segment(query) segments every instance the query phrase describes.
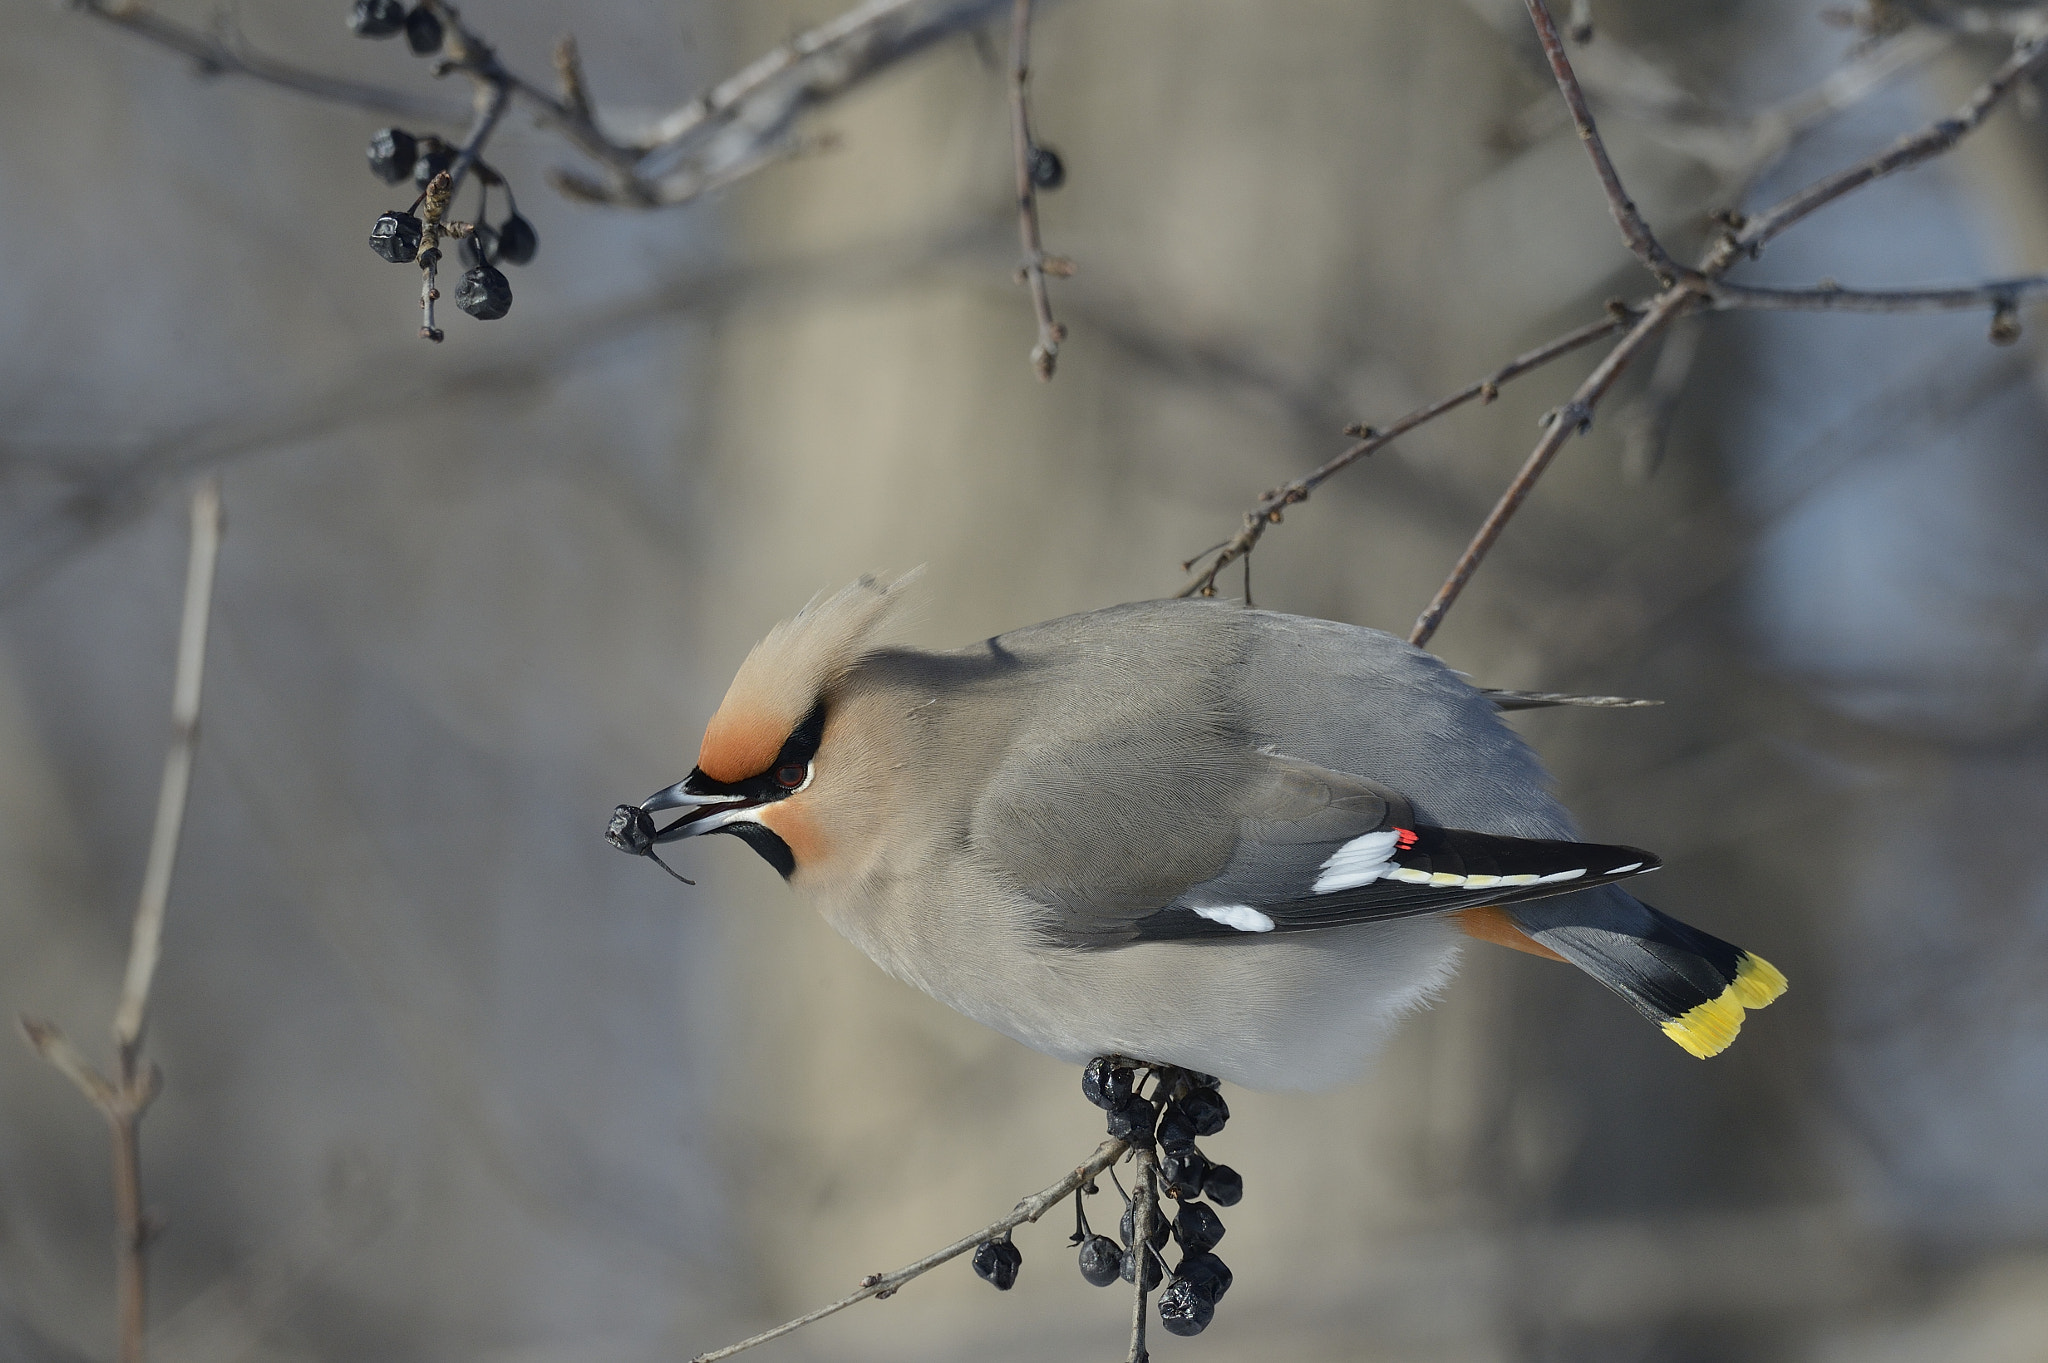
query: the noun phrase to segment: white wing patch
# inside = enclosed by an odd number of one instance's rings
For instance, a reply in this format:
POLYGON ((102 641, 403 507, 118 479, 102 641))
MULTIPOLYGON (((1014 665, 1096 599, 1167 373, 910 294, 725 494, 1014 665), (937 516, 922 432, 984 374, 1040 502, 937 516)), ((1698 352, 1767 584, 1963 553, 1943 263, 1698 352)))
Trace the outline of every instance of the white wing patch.
POLYGON ((1273 931, 1275 925, 1274 920, 1258 910, 1247 905, 1193 906, 1192 911, 1198 916, 1242 932, 1261 933, 1273 931))
POLYGON ((1324 862, 1313 888, 1313 893, 1324 894, 1358 887, 1398 872, 1389 858, 1396 845, 1398 834, 1392 829, 1365 834, 1346 842, 1324 862))

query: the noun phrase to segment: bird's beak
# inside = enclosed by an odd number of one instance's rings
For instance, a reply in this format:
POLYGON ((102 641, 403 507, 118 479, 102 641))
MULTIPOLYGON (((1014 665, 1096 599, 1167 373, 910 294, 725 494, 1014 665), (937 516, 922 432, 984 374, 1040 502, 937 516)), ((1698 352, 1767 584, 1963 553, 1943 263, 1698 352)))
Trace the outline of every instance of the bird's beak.
POLYGON ((687 778, 648 797, 638 806, 618 806, 607 832, 607 840, 622 851, 645 856, 653 845, 711 832, 750 815, 762 802, 742 793, 715 789, 719 784, 695 770, 687 778), (685 813, 667 826, 657 829, 651 815, 671 809, 683 809, 685 813))

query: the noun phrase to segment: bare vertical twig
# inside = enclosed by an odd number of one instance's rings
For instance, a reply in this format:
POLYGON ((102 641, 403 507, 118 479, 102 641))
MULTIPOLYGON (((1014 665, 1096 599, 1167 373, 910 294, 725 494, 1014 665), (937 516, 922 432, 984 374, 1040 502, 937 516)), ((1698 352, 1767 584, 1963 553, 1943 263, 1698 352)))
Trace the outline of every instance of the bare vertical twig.
POLYGON ((31 1047, 75 1084, 107 1120, 110 1128, 116 1213, 116 1284, 120 1363, 144 1363, 146 1333, 146 1249, 152 1231, 142 1198, 139 1136, 141 1119, 161 1088, 160 1072, 140 1060, 149 1002, 188 796, 197 735, 212 590, 222 529, 219 481, 210 478, 195 491, 191 506, 191 540, 173 689, 172 730, 121 993, 112 1027, 117 1062, 115 1079, 109 1081, 49 1022, 25 1016, 19 1020, 31 1047))
POLYGON ((1157 1254, 1150 1244, 1154 1228, 1153 1215, 1157 1190, 1157 1164, 1153 1148, 1148 1144, 1135 1147, 1137 1173, 1134 1180, 1133 1231, 1132 1243, 1137 1262, 1134 1273, 1134 1302, 1130 1347, 1126 1363, 1149 1363, 1146 1342, 1146 1318, 1148 1257, 1157 1254))
POLYGON ((1030 357, 1041 381, 1050 381, 1054 375, 1059 346, 1065 337, 1065 330, 1053 317, 1046 280, 1048 261, 1042 246, 1037 211, 1032 133, 1030 129, 1028 100, 1029 52, 1032 0, 1014 0, 1013 10, 1010 91, 1013 137, 1013 150, 1020 242, 1024 256, 1019 272, 1030 289, 1039 335, 1030 357))

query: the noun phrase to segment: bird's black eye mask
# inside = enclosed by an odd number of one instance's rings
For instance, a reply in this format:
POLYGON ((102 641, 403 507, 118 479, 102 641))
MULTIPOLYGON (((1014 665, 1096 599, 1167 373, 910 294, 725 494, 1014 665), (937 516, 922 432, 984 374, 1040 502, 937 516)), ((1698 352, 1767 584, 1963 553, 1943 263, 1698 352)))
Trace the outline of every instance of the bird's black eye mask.
POLYGON ((655 844, 713 832, 730 833, 743 839, 786 878, 795 872, 795 859, 787 844, 769 828, 742 814, 792 796, 809 786, 826 716, 823 702, 818 703, 791 734, 766 770, 737 782, 721 782, 696 769, 683 780, 655 794, 639 805, 616 806, 605 837, 613 846, 630 854, 649 857, 678 879, 693 883, 667 866, 653 850, 655 844), (652 813, 676 808, 684 809, 682 816, 657 830, 652 813))

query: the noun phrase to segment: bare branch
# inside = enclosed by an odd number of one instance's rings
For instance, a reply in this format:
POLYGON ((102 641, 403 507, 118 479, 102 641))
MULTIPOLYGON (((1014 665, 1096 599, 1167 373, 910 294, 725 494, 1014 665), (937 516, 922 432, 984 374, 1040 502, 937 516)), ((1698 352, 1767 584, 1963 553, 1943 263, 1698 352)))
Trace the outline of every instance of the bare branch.
POLYGON ((561 93, 561 103, 566 112, 579 121, 587 122, 592 119, 592 108, 582 67, 578 45, 573 35, 565 35, 558 40, 553 53, 553 60, 561 93))
POLYGON ((1035 1222, 1048 1210, 1084 1186, 1131 1148, 1123 1140, 1106 1140, 1088 1160, 1051 1185, 1021 1200, 1008 1215, 936 1252, 892 1272, 867 1275, 854 1293, 740 1342, 696 1357, 690 1363, 713 1363, 781 1337, 867 1299, 890 1297, 905 1283, 958 1256, 968 1252, 1025 1222, 1035 1222))
POLYGON ((114 1087, 62 1033, 56 1024, 24 1014, 18 1020, 24 1036, 36 1054, 73 1082, 87 1099, 105 1112, 117 1097, 114 1087))
POLYGON ((1360 441, 1308 474, 1263 494, 1236 535, 1182 565, 1184 571, 1191 571, 1196 563, 1214 554, 1214 560, 1175 594, 1181 597, 1212 594, 1217 575, 1231 563, 1251 552, 1270 526, 1280 523, 1286 507, 1305 502, 1321 484, 1353 463, 1378 451, 1398 438, 1471 401, 1492 402, 1502 384, 1632 325, 1638 314, 1625 305, 1611 304, 1609 318, 1572 330, 1510 361, 1499 369, 1448 396, 1409 412, 1384 429, 1365 427, 1352 428, 1360 441))
POLYGON ((1590 425, 1595 407, 1636 353, 1697 298, 1687 287, 1678 285, 1661 294, 1554 417, 1514 481, 1509 486, 1411 632, 1408 642, 1418 648, 1428 642, 1506 525, 1566 440, 1590 425))
POLYGON ((1137 1174, 1134 1180, 1133 1231, 1131 1245, 1136 1258, 1136 1267, 1133 1273, 1134 1299, 1130 1346, 1126 1363, 1147 1363, 1148 1355, 1146 1347, 1147 1257, 1157 1255, 1151 1243, 1154 1227, 1153 1217, 1157 1206, 1158 1171, 1153 1149, 1148 1145, 1140 1145, 1136 1151, 1137 1174))
POLYGON ((2010 307, 2048 292, 2048 275, 2030 275, 1958 286, 1887 289, 1849 289, 1827 281, 1811 288, 1776 288, 1716 281, 1705 290, 1715 308, 1876 313, 1903 313, 2010 307))
MULTIPOLYGON (((1631 251, 1668 287, 1678 268, 1660 244, 1624 188, 1599 133, 1560 36, 1544 0, 1525 0, 1539 39, 1579 135, 1593 161, 1614 218, 1631 251)), ((1590 18, 1586 34, 1590 37, 1590 18)))
POLYGON ((36 1053, 71 1080, 107 1120, 112 1140, 112 1169, 116 1209, 116 1288, 120 1363, 144 1363, 146 1332, 146 1251, 150 1228, 141 1197, 140 1121, 161 1088, 160 1072, 139 1062, 140 1048, 188 791, 198 723, 211 598, 222 525, 219 484, 208 478, 194 493, 191 510, 192 533, 173 687, 171 739, 120 998, 112 1027, 118 1063, 115 1080, 106 1079, 51 1023, 25 1016, 19 1019, 25 1036, 36 1053))
POLYGON ((1013 135, 1014 166, 1020 243, 1024 257, 1019 271, 1030 289, 1039 335, 1030 357, 1041 382, 1053 379, 1059 346, 1066 331, 1052 316, 1046 280, 1047 260, 1042 246, 1037 210, 1037 188, 1034 164, 1034 143, 1030 129, 1028 98, 1029 52, 1032 0, 1013 0, 1012 53, 1009 87, 1013 135))
POLYGON ((219 481, 209 478, 195 491, 191 505, 191 538, 173 692, 171 741, 162 776, 157 811, 132 933, 129 957, 113 1027, 115 1042, 120 1051, 124 1085, 133 1078, 135 1055, 144 1027, 150 990, 159 955, 166 906, 177 855, 196 745, 211 600, 222 527, 219 481))
MULTIPOLYGON (((868 0, 837 18, 799 35, 632 137, 614 136, 601 126, 583 87, 573 45, 555 54, 560 96, 507 66, 448 0, 427 0, 444 25, 448 55, 436 70, 464 73, 480 83, 508 90, 588 157, 608 169, 610 183, 599 187, 572 172, 563 175, 578 196, 618 205, 644 207, 684 203, 782 158, 806 144, 790 131, 797 117, 948 36, 983 22, 999 8, 1002 0, 868 0)), ((315 72, 250 51, 240 42, 165 19, 138 1, 72 0, 84 13, 192 58, 205 73, 242 76, 335 103, 408 118, 452 123, 456 111, 438 100, 315 72)))
MULTIPOLYGON (((685 170, 685 180, 724 183, 716 178, 735 165, 759 165, 780 157, 764 154, 787 143, 792 125, 804 113, 843 94, 866 79, 946 37, 982 23, 998 12, 1004 0, 867 0, 838 17, 794 37, 648 128, 643 139, 648 149, 634 168, 639 178, 658 182, 685 170)), ((662 195, 660 202, 685 202, 690 195, 662 195)))
POLYGON ((237 75, 329 102, 405 118, 447 120, 454 112, 442 102, 400 90, 311 71, 250 50, 230 32, 209 33, 166 19, 136 0, 71 0, 74 9, 193 59, 202 76, 237 75))
POLYGON ((1750 215, 1739 229, 1721 242, 1701 268, 1710 276, 1718 276, 1739 258, 1756 256, 1768 241, 1829 203, 1862 186, 1945 153, 1983 122, 1986 116, 2019 85, 2048 67, 2048 34, 2026 38, 1956 113, 1896 142, 1885 151, 1809 185, 1759 213, 1750 215))

